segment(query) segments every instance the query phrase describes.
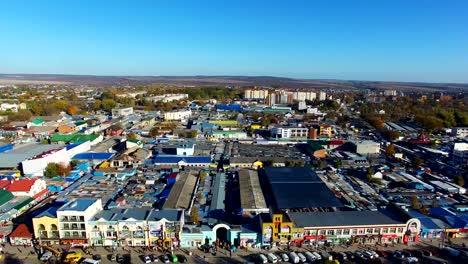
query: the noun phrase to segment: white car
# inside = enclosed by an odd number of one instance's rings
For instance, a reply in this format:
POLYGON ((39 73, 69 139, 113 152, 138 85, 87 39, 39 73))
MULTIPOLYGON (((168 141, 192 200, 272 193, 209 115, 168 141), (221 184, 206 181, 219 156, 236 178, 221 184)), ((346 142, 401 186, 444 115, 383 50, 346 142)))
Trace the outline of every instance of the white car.
POLYGON ((152 261, 150 257, 151 256, 145 255, 143 258, 144 263, 151 263, 152 261))
POLYGON ((48 251, 46 251, 41 255, 40 260, 41 261, 47 261, 53 256, 52 252, 48 251))

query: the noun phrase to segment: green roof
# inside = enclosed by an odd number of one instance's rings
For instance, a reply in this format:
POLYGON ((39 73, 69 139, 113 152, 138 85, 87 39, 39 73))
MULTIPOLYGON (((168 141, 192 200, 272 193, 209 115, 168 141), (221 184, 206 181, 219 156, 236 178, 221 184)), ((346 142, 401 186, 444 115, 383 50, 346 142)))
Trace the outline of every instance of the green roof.
POLYGON ((133 139, 128 139, 128 141, 139 145, 143 144, 143 142, 137 139, 131 138, 133 139))
POLYGON ((20 203, 14 206, 14 209, 19 210, 26 206, 33 201, 35 200, 33 198, 29 198, 20 203))
POLYGON ((39 125, 37 124, 41 124, 45 121, 44 120, 40 118, 37 118, 31 121, 33 124, 39 125))
POLYGON ((326 142, 318 140, 308 140, 307 142, 311 150, 316 151, 324 149, 323 145, 327 144, 326 143, 326 142))
POLYGON ((4 204, 9 201, 14 197, 12 193, 6 190, 2 189, 0 189, 0 206, 4 204))
POLYGON ((76 133, 78 134, 54 134, 51 138, 51 142, 62 142, 79 143, 87 141, 93 141, 100 136, 96 134, 89 134, 91 135, 84 134, 80 134, 76 133))

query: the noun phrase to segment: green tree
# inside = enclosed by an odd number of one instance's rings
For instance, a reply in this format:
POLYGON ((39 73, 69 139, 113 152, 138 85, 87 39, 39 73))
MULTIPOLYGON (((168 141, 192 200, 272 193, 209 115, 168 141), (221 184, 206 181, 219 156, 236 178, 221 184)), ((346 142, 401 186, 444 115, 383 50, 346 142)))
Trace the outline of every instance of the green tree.
POLYGON ((464 186, 465 185, 465 181, 462 175, 457 175, 454 179, 455 184, 456 184, 460 186, 464 186))
POLYGON ((296 165, 295 161, 293 160, 288 160, 290 161, 286 161, 285 165, 288 167, 295 167, 296 165))
POLYGON ((111 99, 106 99, 102 100, 102 109, 106 111, 110 111, 114 108, 116 107, 116 103, 115 100, 111 99))
POLYGON ((59 164, 57 163, 49 163, 46 167, 44 172, 44 176, 48 178, 53 178, 51 177, 59 176, 59 164))

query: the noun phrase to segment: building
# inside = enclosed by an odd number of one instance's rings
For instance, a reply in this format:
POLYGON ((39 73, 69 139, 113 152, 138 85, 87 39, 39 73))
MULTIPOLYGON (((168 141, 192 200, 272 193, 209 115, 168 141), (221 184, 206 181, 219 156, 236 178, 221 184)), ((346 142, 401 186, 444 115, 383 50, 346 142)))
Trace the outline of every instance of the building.
POLYGON ((155 102, 161 101, 166 103, 167 102, 182 100, 184 100, 188 98, 188 94, 165 94, 163 95, 158 95, 150 97, 144 97, 148 100, 155 102))
POLYGON ((194 154, 195 145, 193 141, 186 141, 176 145, 176 155, 181 156, 193 156, 194 154))
POLYGON ((397 91, 395 90, 386 90, 383 92, 384 96, 397 96, 397 91))
POLYGON ((244 98, 247 99, 260 100, 264 100, 269 94, 269 90, 265 89, 246 89, 244 92, 244 98))
POLYGON ((46 183, 43 179, 35 178, 29 179, 31 178, 26 178, 24 179, 12 181, 12 182, 5 188, 15 196, 25 196, 33 198, 40 198, 46 195, 47 191, 46 183))
POLYGON ((49 163, 56 163, 63 164, 68 166, 71 160, 70 156, 66 148, 60 148, 56 149, 53 149, 39 154, 21 162, 21 166, 23 174, 33 176, 43 176, 45 169, 49 163))
MULTIPOLYGON (((303 243, 309 245, 318 245, 326 243, 340 244, 347 245, 355 243, 361 244, 390 243, 402 243, 404 235, 408 228, 405 222, 391 217, 379 211, 339 211, 335 212, 291 212, 287 214, 297 227, 303 228, 303 243)), ((414 227, 419 228, 420 224, 414 227)))
POLYGON ((91 230, 90 237, 91 244, 97 246, 160 246, 168 248, 179 245, 180 235, 184 221, 184 215, 182 210, 158 210, 138 208, 132 208, 130 209, 113 209, 101 211, 88 222, 89 229, 91 230))
POLYGON ((163 167, 166 166, 173 167, 171 166, 176 166, 180 168, 187 167, 206 167, 210 165, 211 163, 211 157, 209 156, 187 156, 165 155, 158 155, 153 159, 153 163, 154 165, 163 167))
POLYGON ((89 238, 88 234, 92 232, 87 224, 89 220, 91 220, 94 215, 103 210, 101 199, 81 198, 77 198, 60 207, 57 211, 57 215, 59 227, 60 242, 61 244, 84 245, 84 246, 89 245, 89 238))
POLYGON ((187 120, 191 115, 191 110, 185 109, 181 109, 183 110, 178 110, 167 112, 164 113, 164 120, 167 121, 176 121, 187 120))
POLYGON ((453 128, 452 129, 452 136, 463 138, 467 137, 468 135, 468 127, 455 127, 453 128))
POLYGON ((45 205, 44 208, 38 209, 41 211, 33 215, 32 220, 35 238, 39 240, 39 243, 44 244, 60 244, 59 224, 57 216, 57 211, 64 203, 53 203, 55 204, 45 205))
POLYGON ((331 125, 319 125, 319 135, 320 137, 324 137, 331 138, 333 134, 333 130, 331 125))
POLYGON ((354 147, 353 151, 358 154, 363 155, 378 155, 380 152, 380 143, 374 141, 368 140, 364 140, 362 141, 356 141, 352 142, 352 146, 354 147))
POLYGON ((323 101, 326 100, 326 96, 327 96, 326 92, 320 91, 318 94, 318 99, 319 101, 323 101))
POLYGON ((309 129, 304 127, 274 127, 270 130, 271 134, 271 138, 307 138, 309 133, 309 129))
POLYGON ((239 172, 239 185, 241 205, 241 214, 245 216, 253 216, 257 215, 261 213, 268 213, 269 209, 266 204, 264 197, 263 192, 261 188, 259 179, 257 171, 252 169, 240 169, 239 172))
POLYGON ((456 165, 457 164, 463 164, 468 165, 468 143, 460 142, 456 143, 454 143, 453 151, 452 153, 452 157, 456 165))
POLYGON ((111 110, 112 116, 115 117, 120 117, 132 115, 134 112, 133 107, 126 107, 124 108, 115 108, 111 110))
POLYGON ((32 241, 33 235, 29 230, 26 224, 19 224, 13 231, 13 232, 8 235, 11 245, 18 246, 22 245, 26 246, 30 246, 32 245, 32 241))

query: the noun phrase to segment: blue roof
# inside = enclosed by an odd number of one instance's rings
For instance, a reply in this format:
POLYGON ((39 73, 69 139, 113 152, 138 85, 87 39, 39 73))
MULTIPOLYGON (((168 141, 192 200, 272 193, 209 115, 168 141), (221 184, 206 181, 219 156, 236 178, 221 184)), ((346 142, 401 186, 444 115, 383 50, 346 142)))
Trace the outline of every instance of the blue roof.
POLYGON ((46 216, 48 217, 55 218, 57 217, 57 210, 65 203, 55 202, 54 204, 49 206, 44 210, 34 215, 34 218, 38 218, 46 216))
POLYGON ((80 153, 73 156, 72 160, 107 160, 114 156, 114 153, 100 152, 96 153, 92 152, 83 152, 85 153, 80 153))
POLYGON ((190 164, 191 163, 211 163, 211 157, 209 156, 171 156, 167 156, 159 155, 161 156, 157 156, 153 159, 153 163, 170 164, 176 164, 181 161, 183 161, 190 164))
POLYGON ((434 220, 437 220, 425 215, 424 215, 417 211, 413 210, 411 210, 410 212, 409 210, 410 217, 411 216, 420 220, 423 229, 441 230, 445 228, 444 227, 437 224, 434 220))
POLYGON ((66 150, 69 150, 83 143, 84 142, 79 142, 81 143, 78 143, 66 145, 66 150))
POLYGON ((63 211, 84 211, 93 204, 97 201, 97 199, 85 198, 77 198, 67 203, 58 209, 58 210, 63 211))
POLYGON ((232 111, 242 111, 242 107, 240 105, 236 104, 220 104, 216 105, 216 107, 217 110, 232 111))
POLYGON ((430 215, 431 215, 440 219, 448 223, 451 227, 456 228, 468 228, 468 218, 463 214, 457 214, 448 210, 447 208, 443 208, 440 207, 436 208, 431 208, 430 211, 430 215))

